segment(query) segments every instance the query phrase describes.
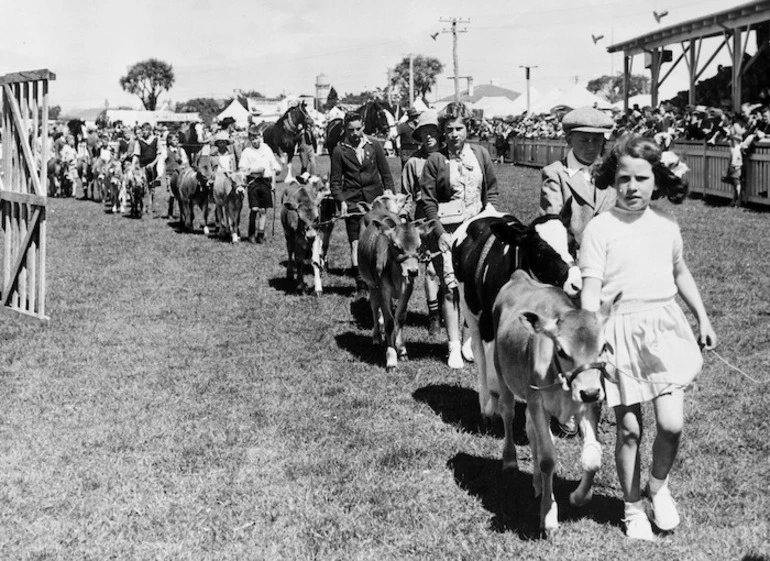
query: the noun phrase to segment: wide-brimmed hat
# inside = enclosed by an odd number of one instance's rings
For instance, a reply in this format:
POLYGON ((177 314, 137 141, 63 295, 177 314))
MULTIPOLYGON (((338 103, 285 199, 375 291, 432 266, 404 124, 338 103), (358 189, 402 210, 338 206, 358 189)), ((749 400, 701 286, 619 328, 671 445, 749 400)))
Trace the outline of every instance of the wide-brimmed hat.
POLYGON ((419 116, 417 121, 417 125, 412 135, 415 140, 422 141, 421 136, 421 132, 425 127, 432 126, 436 128, 438 133, 440 129, 438 121, 438 114, 436 110, 432 109, 429 109, 422 112, 419 116))
POLYGON ((410 120, 415 119, 419 117, 421 113, 418 109, 413 106, 408 108, 407 113, 406 111, 407 119, 410 120))
POLYGON ((223 141, 227 143, 227 144, 231 144, 232 142, 228 133, 224 131, 218 131, 211 140, 212 144, 223 141))
POLYGON ((609 133, 613 126, 613 122, 612 118, 601 111, 591 107, 580 107, 572 110, 565 114, 562 120, 562 127, 565 133, 576 132, 601 133, 609 133))

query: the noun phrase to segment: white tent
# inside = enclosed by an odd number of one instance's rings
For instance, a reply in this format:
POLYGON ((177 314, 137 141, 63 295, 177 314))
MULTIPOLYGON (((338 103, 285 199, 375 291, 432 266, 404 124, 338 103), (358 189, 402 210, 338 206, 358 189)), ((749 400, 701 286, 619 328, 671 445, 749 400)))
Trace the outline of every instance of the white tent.
MULTIPOLYGON (((527 95, 524 93, 513 101, 512 101, 508 107, 509 112, 505 115, 519 116, 527 111, 527 95)), ((532 108, 544 98, 543 94, 538 91, 535 87, 530 87, 530 91, 529 95, 530 101, 530 108, 532 108)))
POLYGON ((248 121, 250 113, 237 99, 233 99, 231 103, 222 112, 217 115, 216 120, 221 121, 228 117, 232 117, 235 121, 237 126, 244 128, 248 125, 248 121))
POLYGON ((601 110, 609 110, 613 109, 613 105, 608 101, 590 92, 581 85, 575 85, 561 95, 549 101, 549 106, 541 109, 539 112, 543 112, 550 111, 552 108, 561 106, 571 109, 579 107, 595 107, 601 110))
MULTIPOLYGON (((504 98, 497 102, 484 108, 484 118, 505 118, 509 116, 518 116, 526 113, 527 107, 526 96, 521 96, 515 100, 504 98)), ((530 91, 530 107, 538 98, 533 96, 530 91)))
POLYGON ((511 101, 507 98, 500 96, 490 96, 486 97, 483 97, 473 103, 473 107, 484 112, 484 116, 487 117, 489 116, 489 111, 494 107, 506 101, 511 101))
MULTIPOLYGON (((559 99, 565 92, 559 88, 554 88, 544 95, 540 96, 536 101, 530 103, 530 113, 532 114, 549 113, 551 108, 556 105, 555 100, 559 99)), ((526 105, 526 100, 523 101, 526 105)))

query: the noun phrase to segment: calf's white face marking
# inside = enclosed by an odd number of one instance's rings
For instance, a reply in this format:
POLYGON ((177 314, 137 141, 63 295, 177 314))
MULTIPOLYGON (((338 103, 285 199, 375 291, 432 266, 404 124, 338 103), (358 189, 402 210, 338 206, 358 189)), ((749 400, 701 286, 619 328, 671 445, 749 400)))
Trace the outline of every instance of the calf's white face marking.
POLYGON ((570 265, 567 279, 562 288, 570 296, 576 296, 582 287, 582 278, 579 268, 575 263, 574 259, 569 252, 568 237, 568 232, 562 221, 553 219, 542 223, 535 226, 535 230, 540 238, 544 241, 556 251, 564 262, 570 265))

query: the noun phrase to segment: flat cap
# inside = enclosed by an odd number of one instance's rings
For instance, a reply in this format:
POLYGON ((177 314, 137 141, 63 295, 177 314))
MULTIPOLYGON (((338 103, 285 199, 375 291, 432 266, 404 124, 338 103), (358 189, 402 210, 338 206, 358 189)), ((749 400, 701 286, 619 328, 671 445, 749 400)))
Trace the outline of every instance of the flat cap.
POLYGON ((565 133, 574 132, 606 133, 610 132, 613 126, 613 122, 612 118, 601 111, 591 107, 580 107, 572 110, 565 115, 562 120, 562 127, 565 133))

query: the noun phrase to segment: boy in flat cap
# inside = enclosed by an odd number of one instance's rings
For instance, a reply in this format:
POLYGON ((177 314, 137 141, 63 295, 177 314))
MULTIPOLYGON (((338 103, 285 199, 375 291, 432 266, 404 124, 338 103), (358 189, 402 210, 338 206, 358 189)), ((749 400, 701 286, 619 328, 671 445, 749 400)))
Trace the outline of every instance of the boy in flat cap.
POLYGON ((605 144, 605 135, 610 133, 613 123, 612 118, 595 108, 585 107, 572 110, 565 115, 562 121, 562 126, 570 149, 566 157, 543 168, 540 206, 542 214, 559 214, 566 203, 571 206, 570 230, 579 246, 585 226, 592 217, 606 210, 613 208, 615 201, 615 189, 596 189, 591 176, 593 165, 601 155, 605 144))
MULTIPOLYGON (((597 189, 592 179, 592 168, 602 154, 605 143, 605 134, 609 134, 613 126, 613 120, 603 112, 591 107, 576 108, 565 114, 562 120, 562 125, 566 141, 570 149, 566 157, 543 168, 540 206, 542 214, 560 214, 565 205, 569 205, 571 211, 569 229, 574 236, 579 250, 583 231, 589 220, 598 214, 615 207, 616 189, 597 189)), ((562 436, 573 436, 578 433, 574 417, 566 423, 557 423, 562 436)))

